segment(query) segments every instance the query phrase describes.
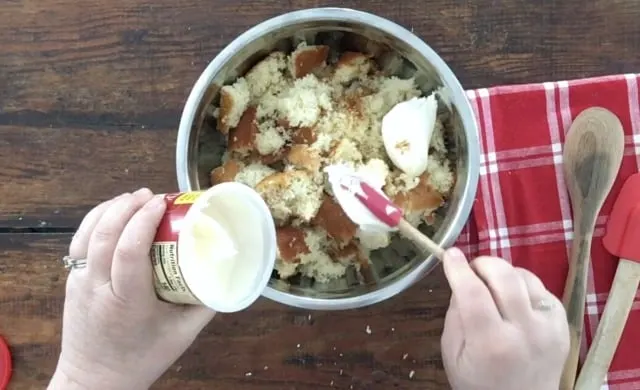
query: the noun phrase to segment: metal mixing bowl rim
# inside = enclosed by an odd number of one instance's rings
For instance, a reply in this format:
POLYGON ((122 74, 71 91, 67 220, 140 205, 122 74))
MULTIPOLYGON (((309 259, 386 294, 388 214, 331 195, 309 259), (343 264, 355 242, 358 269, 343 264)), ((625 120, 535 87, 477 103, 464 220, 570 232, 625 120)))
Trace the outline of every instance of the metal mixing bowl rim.
MULTIPOLYGON (((382 31, 410 45, 431 63, 438 71, 443 81, 450 89, 452 99, 459 113, 467 139, 467 176, 460 198, 460 202, 451 224, 447 227, 441 242, 444 247, 452 245, 460 234, 470 215, 478 184, 480 163, 478 129, 472 108, 460 83, 444 60, 425 42, 405 28, 383 17, 357 10, 345 8, 312 8, 287 13, 266 20, 243 33, 226 46, 209 64, 195 83, 186 102, 180 121, 176 149, 176 169, 179 187, 182 192, 192 190, 189 178, 189 137, 200 103, 216 74, 242 47, 264 35, 292 24, 298 24, 311 21, 363 23, 382 31)), ((337 298, 318 298, 293 295, 267 286, 262 296, 290 306, 313 310, 340 310, 364 307, 383 301, 396 295, 405 290, 421 279, 434 268, 437 262, 432 255, 397 280, 379 289, 358 296, 337 298)))

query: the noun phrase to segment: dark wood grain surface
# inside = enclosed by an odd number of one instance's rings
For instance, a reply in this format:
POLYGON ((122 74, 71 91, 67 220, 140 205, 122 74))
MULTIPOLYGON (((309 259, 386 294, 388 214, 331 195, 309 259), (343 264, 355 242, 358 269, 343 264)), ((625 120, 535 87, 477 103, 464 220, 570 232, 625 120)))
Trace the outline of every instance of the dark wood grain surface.
MULTIPOLYGON (((204 67, 235 36, 264 19, 294 9, 326 5, 353 7, 373 12, 411 28, 445 58, 466 88, 573 78, 640 70, 640 7, 636 0, 503 0, 361 1, 115 0, 5 0, 0 2, 0 273, 0 333, 8 339, 14 355, 15 374, 10 389, 44 389, 57 359, 65 275, 57 261, 66 252, 70 235, 90 206, 115 194, 145 185, 158 192, 175 190, 174 151, 177 123, 189 90, 204 67)), ((183 358, 156 384, 158 389, 350 389, 448 389, 440 358, 439 339, 450 292, 440 270, 398 297, 371 308, 335 313, 301 311, 263 300, 244 313, 217 317, 183 358)))

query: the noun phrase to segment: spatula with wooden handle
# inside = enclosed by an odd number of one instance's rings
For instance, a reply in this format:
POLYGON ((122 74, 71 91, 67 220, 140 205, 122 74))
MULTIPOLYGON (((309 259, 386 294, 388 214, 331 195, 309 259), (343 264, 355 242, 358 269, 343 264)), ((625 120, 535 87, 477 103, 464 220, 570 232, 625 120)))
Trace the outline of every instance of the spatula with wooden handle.
POLYGON ((559 390, 572 390, 575 383, 584 322, 585 299, 592 239, 597 217, 617 175, 620 167, 624 149, 624 135, 623 128, 618 118, 605 108, 594 107, 585 110, 577 116, 571 126, 566 139, 563 154, 565 179, 571 199, 574 218, 574 233, 568 272, 563 298, 563 302, 567 315, 570 331, 570 348, 568 358, 564 366, 559 390))
POLYGON ((626 181, 616 201, 612 212, 607 223, 607 230, 603 242, 606 249, 612 254, 620 258, 610 293, 606 303, 604 311, 587 357, 576 382, 575 390, 600 390, 618 345, 640 283, 640 216, 640 173, 636 173, 626 181))
POLYGON ((429 252, 443 262, 445 250, 413 226, 403 218, 403 212, 398 206, 394 204, 384 195, 359 178, 354 176, 352 177, 343 177, 340 182, 341 186, 352 193, 372 214, 382 222, 390 227, 397 228, 400 234, 412 241, 420 250, 429 252))

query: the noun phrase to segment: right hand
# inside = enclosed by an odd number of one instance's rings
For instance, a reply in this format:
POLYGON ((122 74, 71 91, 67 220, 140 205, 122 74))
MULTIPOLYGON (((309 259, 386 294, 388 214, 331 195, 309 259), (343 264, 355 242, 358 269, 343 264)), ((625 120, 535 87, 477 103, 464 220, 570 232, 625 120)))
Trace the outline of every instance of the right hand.
POLYGON ((529 390, 545 390, 558 389, 561 375, 569 348, 569 330, 565 312, 561 302, 545 288, 539 278, 527 270, 513 266, 503 259, 494 257, 479 257, 469 264, 462 252, 456 248, 447 250, 443 263, 445 273, 452 290, 451 303, 446 316, 442 342, 442 353, 445 370, 453 390, 510 390, 522 388, 529 390))

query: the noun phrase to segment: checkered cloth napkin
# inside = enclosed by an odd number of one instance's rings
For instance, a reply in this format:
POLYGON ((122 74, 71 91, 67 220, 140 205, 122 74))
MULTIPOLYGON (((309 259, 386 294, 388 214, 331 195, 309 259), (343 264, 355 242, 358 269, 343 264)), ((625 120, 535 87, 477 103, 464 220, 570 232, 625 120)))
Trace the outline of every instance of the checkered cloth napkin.
MULTIPOLYGON (((572 238, 572 210, 562 171, 562 153, 565 136, 573 119, 583 110, 591 106, 602 106, 616 114, 623 124, 625 133, 625 152, 619 176, 598 218, 592 249, 592 264, 589 271, 585 318, 585 336, 582 343, 582 360, 596 330, 613 280, 618 259, 607 253, 602 244, 608 215, 625 179, 640 169, 640 119, 639 74, 628 74, 587 79, 489 88, 468 91, 467 95, 479 124, 481 144, 481 158, 479 186, 472 215, 457 244, 469 256, 490 255, 502 257, 537 274, 555 295, 561 298, 568 269, 568 261, 572 238)), ((640 291, 635 301, 603 389, 640 389, 640 291)))

